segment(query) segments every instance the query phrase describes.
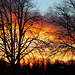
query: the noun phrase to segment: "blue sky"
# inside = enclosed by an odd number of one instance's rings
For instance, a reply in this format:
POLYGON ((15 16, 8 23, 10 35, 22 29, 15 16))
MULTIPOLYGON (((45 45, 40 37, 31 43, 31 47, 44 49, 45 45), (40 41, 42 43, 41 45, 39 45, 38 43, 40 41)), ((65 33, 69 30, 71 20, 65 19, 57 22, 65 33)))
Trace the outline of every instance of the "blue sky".
POLYGON ((48 7, 53 5, 57 3, 59 3, 63 0, 33 0, 36 4, 36 5, 39 9, 42 14, 44 14, 48 9, 48 7))

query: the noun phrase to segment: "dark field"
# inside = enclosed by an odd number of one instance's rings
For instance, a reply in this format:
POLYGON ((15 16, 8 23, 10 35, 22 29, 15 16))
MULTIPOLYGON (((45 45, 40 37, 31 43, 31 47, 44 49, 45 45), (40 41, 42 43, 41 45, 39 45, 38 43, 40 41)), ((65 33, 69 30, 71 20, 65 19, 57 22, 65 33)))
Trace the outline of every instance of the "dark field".
MULTIPOLYGON (((30 68, 29 64, 27 65, 21 66, 19 67, 15 65, 14 73, 15 72, 16 73, 17 71, 17 74, 14 75, 75 75, 75 64, 74 63, 75 61, 69 61, 70 63, 70 65, 68 65, 64 63, 60 64, 62 63, 57 62, 54 64, 47 63, 46 69, 45 67, 44 69, 44 64, 40 65, 42 66, 40 68, 38 63, 38 65, 36 65, 34 63, 33 68, 30 68)), ((1 60, 0 63, 0 75, 13 75, 11 72, 11 68, 10 64, 6 63, 5 61, 1 60)))

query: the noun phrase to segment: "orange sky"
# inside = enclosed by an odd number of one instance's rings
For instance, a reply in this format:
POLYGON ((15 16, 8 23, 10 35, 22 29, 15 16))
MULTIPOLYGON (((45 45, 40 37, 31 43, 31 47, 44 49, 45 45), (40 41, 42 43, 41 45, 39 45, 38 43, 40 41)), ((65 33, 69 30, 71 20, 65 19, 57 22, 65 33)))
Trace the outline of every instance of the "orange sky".
MULTIPOLYGON (((36 38, 38 36, 38 38, 39 38, 46 41, 53 41, 53 42, 58 42, 58 40, 56 38, 59 38, 56 36, 55 32, 57 32, 57 30, 59 30, 59 27, 53 25, 49 25, 45 23, 43 24, 41 23, 40 24, 34 24, 33 26, 28 29, 26 33, 25 38, 31 37, 32 38, 32 37, 35 37, 36 38), (38 35, 39 34, 39 35, 38 35)), ((59 53, 56 54, 55 57, 51 59, 51 57, 49 57, 51 61, 55 61, 56 59, 61 60, 62 59, 63 61, 65 61, 65 62, 71 59, 71 56, 72 56, 72 52, 70 51, 66 53, 65 56, 63 57, 63 60, 62 57, 63 55, 61 54, 60 59, 58 55, 59 53)), ((30 60, 30 58, 28 58, 28 56, 25 57, 25 59, 23 60, 22 58, 21 63, 23 63, 24 61, 25 60, 25 63, 28 63, 30 61, 31 62, 30 65, 32 65, 32 63, 34 63, 34 60, 33 57, 31 53, 29 54, 31 56, 32 60, 30 60), (26 59, 26 57, 29 59, 29 61, 26 59)), ((38 53, 35 54, 35 51, 34 54, 36 59, 36 61, 40 60, 42 58, 41 55, 38 53)), ((43 56, 45 60, 46 58, 45 55, 43 56)), ((17 31, 17 34, 19 34, 19 32, 17 31)), ((48 49, 45 49, 49 51, 48 49)), ((72 57, 75 58, 75 56, 72 57)), ((46 61, 44 61, 46 63, 46 61)), ((29 26, 29 25, 28 26, 29 26)), ((18 28, 18 27, 17 27, 18 28)), ((48 53, 47 53, 48 54, 48 53)), ((40 63, 40 62, 39 62, 40 63)))
MULTIPOLYGON (((33 38, 34 35, 34 37, 38 36, 36 35, 39 34, 39 37, 37 38, 39 38, 46 41, 50 41, 57 42, 59 40, 55 39, 58 37, 54 34, 58 29, 60 27, 54 27, 54 25, 45 25, 47 24, 40 26, 42 25, 35 24, 37 25, 33 25, 29 30, 30 32, 30 29, 33 33, 33 35, 32 34, 28 32, 26 36, 28 37, 30 34, 33 38)), ((59 58, 59 53, 56 54, 54 58, 48 57, 51 59, 49 60, 53 62, 57 59, 60 60, 61 62, 61 60, 65 62, 71 59, 72 55, 72 53, 73 52, 69 51, 63 56, 64 53, 60 55, 60 56, 59 58)), ((42 57, 41 58, 40 54, 36 54, 35 56, 35 51, 34 53, 36 60, 36 61, 41 59, 42 57)), ((31 65, 31 67, 34 62, 33 56, 30 54, 32 59, 31 61, 28 57, 28 59, 30 60, 31 63, 29 64, 31 65)), ((24 62, 26 63, 30 62, 27 60, 24 62)), ((47 57, 44 56, 44 59, 47 60, 45 58, 47 57)), ((75 56, 73 56, 73 60, 75 57, 75 56)), ((21 62, 22 63, 23 63, 22 59, 21 62)), ((45 61, 43 62, 47 63, 45 61)), ((48 49, 47 48, 47 50, 48 50, 48 49)), ((47 52, 47 54, 48 54, 48 53, 47 52)))

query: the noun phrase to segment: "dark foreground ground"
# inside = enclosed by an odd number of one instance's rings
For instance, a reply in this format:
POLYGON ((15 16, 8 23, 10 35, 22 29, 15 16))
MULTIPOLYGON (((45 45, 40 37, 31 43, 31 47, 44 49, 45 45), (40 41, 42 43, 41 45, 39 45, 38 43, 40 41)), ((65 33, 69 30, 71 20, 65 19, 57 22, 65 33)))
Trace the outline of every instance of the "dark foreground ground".
MULTIPOLYGON (((69 64, 71 65, 65 65, 67 64, 63 63, 62 64, 58 62, 54 63, 56 64, 52 64, 48 63, 47 66, 47 67, 45 70, 44 65, 43 63, 42 65, 39 69, 39 64, 36 66, 34 63, 33 68, 30 68, 29 64, 27 65, 22 66, 20 67, 18 72, 17 75, 75 75, 75 64, 73 63, 69 64)), ((10 71, 9 71, 11 68, 6 62, 1 60, 0 63, 0 75, 12 75, 10 71)), ((15 71, 19 68, 15 67, 17 69, 15 71)))

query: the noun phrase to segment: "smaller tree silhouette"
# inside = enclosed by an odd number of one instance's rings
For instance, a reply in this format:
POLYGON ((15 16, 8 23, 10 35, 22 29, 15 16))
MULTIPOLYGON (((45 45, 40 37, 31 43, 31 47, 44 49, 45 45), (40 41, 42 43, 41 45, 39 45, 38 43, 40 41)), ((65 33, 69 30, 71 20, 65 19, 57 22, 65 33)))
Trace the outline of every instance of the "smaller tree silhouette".
MULTIPOLYGON (((49 17, 45 18, 47 19, 46 22, 50 24, 51 24, 55 25, 53 26, 57 28, 56 31, 55 33, 54 31, 54 33, 56 37, 55 41, 56 40, 57 40, 57 44, 58 44, 56 51, 55 49, 56 52, 60 52, 59 55, 61 54, 62 56, 62 53, 64 57, 67 53, 67 52, 71 52, 73 56, 74 55, 75 55, 75 51, 74 53, 75 49, 75 1, 73 0, 68 0, 64 1, 60 4, 56 5, 52 12, 49 12, 45 15, 49 17)), ((72 56, 71 56, 72 59, 74 57, 72 56)))

